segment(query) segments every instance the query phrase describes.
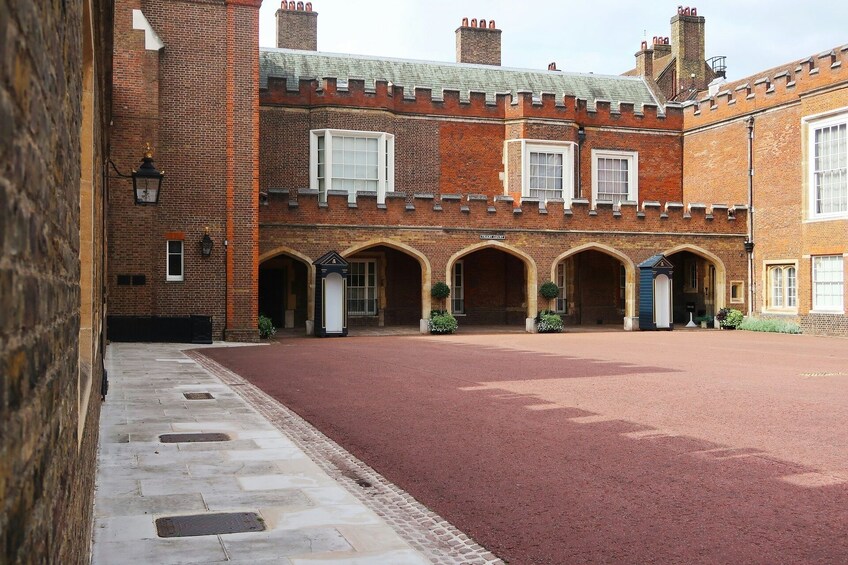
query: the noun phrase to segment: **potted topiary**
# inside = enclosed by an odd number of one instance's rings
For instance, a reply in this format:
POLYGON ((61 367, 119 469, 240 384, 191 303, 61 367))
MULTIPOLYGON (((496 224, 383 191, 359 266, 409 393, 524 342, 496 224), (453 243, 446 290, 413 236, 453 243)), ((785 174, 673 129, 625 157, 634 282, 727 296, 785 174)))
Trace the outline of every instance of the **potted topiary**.
POLYGON ((457 330, 458 324, 456 318, 449 313, 445 308, 445 300, 450 296, 450 287, 443 282, 436 282, 431 289, 431 297, 439 301, 443 309, 435 309, 431 310, 430 317, 428 321, 428 327, 431 334, 452 334, 457 330))
POLYGON ((734 330, 742 323, 744 316, 740 310, 729 308, 722 308, 716 315, 716 320, 718 320, 721 328, 734 330))
POLYGON ((540 286, 539 290, 539 294, 546 299, 548 308, 539 312, 535 319, 537 332, 540 333, 557 333, 562 331, 563 327, 562 319, 551 307, 551 302, 559 296, 559 288, 553 281, 547 281, 540 286))

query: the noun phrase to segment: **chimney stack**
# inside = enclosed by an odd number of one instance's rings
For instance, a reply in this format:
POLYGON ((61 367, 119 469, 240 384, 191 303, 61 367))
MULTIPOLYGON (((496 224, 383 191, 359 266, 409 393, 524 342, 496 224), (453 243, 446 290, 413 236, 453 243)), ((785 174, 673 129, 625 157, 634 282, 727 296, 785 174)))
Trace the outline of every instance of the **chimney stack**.
POLYGON ((676 60, 676 76, 688 83, 694 74, 693 85, 687 84, 687 87, 693 86, 699 90, 707 88, 708 79, 706 74, 704 24, 705 18, 697 15, 697 8, 678 6, 678 12, 671 20, 671 39, 672 53, 676 60))
POLYGON ((277 32, 277 47, 282 48, 317 51, 317 19, 318 13, 313 11, 311 2, 296 2, 283 0, 280 9, 276 12, 277 32))
POLYGON ((642 41, 640 50, 635 54, 636 60, 636 69, 638 76, 647 77, 653 80, 654 79, 653 72, 653 58, 654 52, 652 48, 650 48, 647 41, 642 41))
POLYGON ((501 62, 501 31, 495 27, 495 20, 471 19, 470 24, 468 18, 463 18, 462 24, 456 31, 456 62, 461 63, 470 63, 500 66, 501 62))

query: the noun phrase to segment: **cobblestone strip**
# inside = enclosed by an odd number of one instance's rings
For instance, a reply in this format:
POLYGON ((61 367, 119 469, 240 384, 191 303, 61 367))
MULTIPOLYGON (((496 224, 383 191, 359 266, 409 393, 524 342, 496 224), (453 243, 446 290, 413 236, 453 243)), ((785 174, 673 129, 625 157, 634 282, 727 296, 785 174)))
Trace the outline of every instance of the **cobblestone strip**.
POLYGON ((183 352, 213 375, 229 386, 278 429, 296 444, 323 470, 379 516, 416 550, 427 556, 434 565, 503 565, 504 562, 416 500, 408 493, 391 483, 370 467, 355 457, 288 408, 235 373, 195 350, 183 352))

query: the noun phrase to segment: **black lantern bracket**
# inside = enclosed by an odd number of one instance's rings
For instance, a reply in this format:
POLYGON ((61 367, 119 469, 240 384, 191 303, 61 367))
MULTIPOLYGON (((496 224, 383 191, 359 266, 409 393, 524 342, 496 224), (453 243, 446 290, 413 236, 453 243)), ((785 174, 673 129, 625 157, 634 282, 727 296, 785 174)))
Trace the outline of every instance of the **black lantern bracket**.
POLYGON ((131 178, 133 183, 133 189, 134 201, 136 205, 154 205, 158 204, 164 172, 157 169, 153 162, 153 151, 149 141, 146 145, 142 162, 138 169, 134 169, 129 176, 120 172, 114 162, 110 158, 108 161, 119 177, 124 178, 131 178))
POLYGON ((203 257, 208 257, 211 255, 214 243, 212 239, 209 234, 209 228, 205 227, 205 232, 200 242, 201 248, 201 253, 203 257))

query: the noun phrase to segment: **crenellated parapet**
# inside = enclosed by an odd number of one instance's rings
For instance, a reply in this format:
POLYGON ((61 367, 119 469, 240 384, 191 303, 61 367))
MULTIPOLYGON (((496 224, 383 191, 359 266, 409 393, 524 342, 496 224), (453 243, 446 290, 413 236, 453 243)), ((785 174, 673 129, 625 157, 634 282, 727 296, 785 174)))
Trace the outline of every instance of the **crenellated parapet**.
POLYGON ((735 82, 722 84, 717 92, 683 104, 684 128, 690 129, 752 113, 795 101, 804 94, 821 88, 848 82, 848 44, 811 56, 799 61, 735 82))
POLYGON ((432 89, 417 87, 410 91, 384 80, 368 81, 350 78, 342 82, 330 76, 320 80, 299 79, 296 91, 285 78, 268 77, 267 88, 260 89, 260 105, 265 106, 308 108, 334 107, 381 110, 398 114, 500 119, 547 119, 576 122, 588 126, 600 126, 669 130, 680 130, 683 123, 682 109, 675 105, 661 106, 645 103, 638 105, 623 101, 616 104, 603 100, 595 100, 593 106, 586 100, 567 94, 562 95, 546 92, 538 93, 522 90, 515 93, 497 93, 491 101, 486 93, 473 91, 462 93, 457 90, 443 89, 435 94, 432 89))
POLYGON ((510 196, 497 196, 491 199, 479 194, 415 194, 411 199, 402 193, 388 193, 383 202, 379 202, 376 193, 358 193, 352 202, 345 191, 329 191, 324 202, 320 202, 318 191, 303 189, 277 189, 265 194, 260 209, 260 224, 310 225, 387 226, 418 228, 472 229, 485 231, 512 230, 533 230, 686 233, 745 235, 747 207, 739 205, 644 201, 640 204, 636 202, 603 203, 593 207, 588 199, 575 199, 567 203, 561 199, 542 202, 533 198, 525 198, 517 202, 510 196))

